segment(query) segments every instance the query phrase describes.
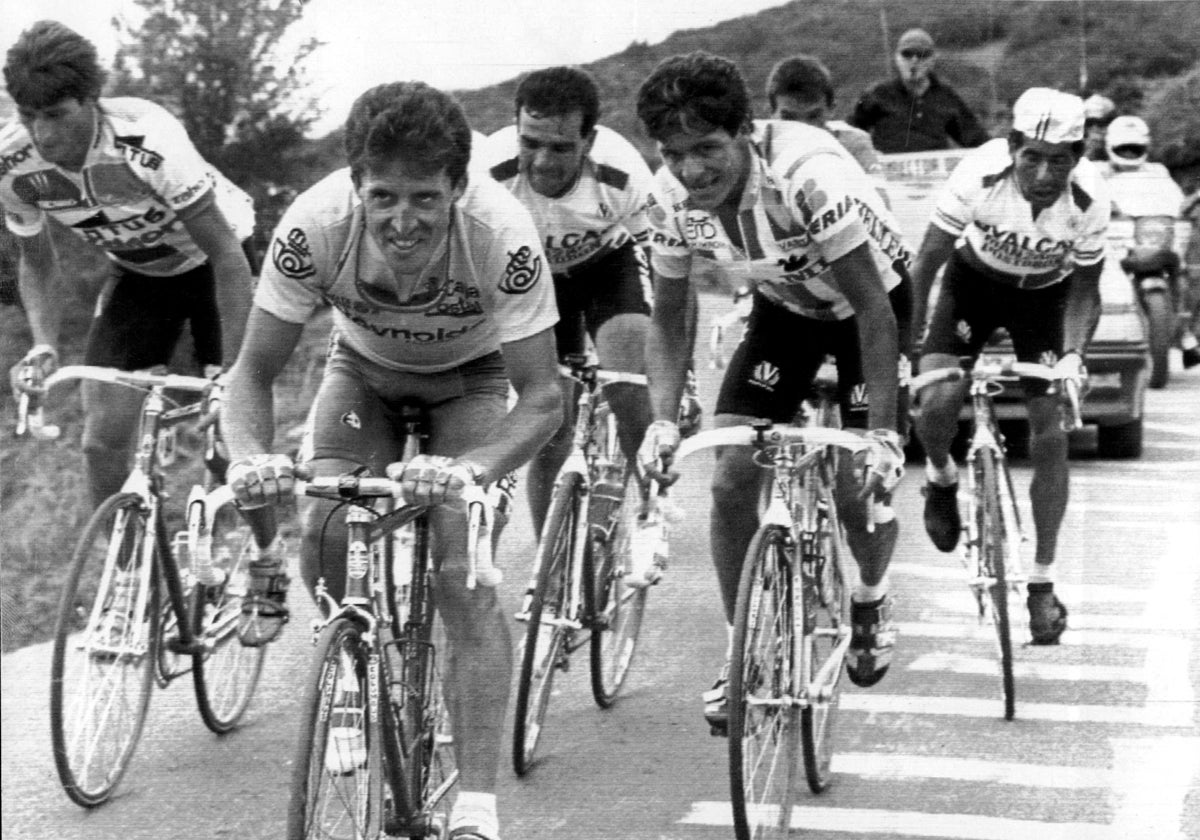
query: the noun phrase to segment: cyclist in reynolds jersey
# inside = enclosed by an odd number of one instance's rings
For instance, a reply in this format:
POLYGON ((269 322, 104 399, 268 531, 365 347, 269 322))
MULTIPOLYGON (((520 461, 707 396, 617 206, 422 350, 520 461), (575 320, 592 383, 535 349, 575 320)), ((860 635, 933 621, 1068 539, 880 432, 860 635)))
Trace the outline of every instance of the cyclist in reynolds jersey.
MULTIPOLYGON (((231 373, 226 435, 233 458, 228 480, 244 505, 280 502, 292 494, 292 460, 271 452, 273 431, 272 385, 289 358, 309 317, 326 302, 334 307, 334 330, 326 370, 312 413, 312 472, 330 476, 364 466, 402 481, 408 501, 435 505, 458 497, 466 483, 494 481, 529 460, 560 423, 562 409, 553 333, 557 315, 541 245, 528 214, 507 192, 476 171, 468 182, 471 133, 460 106, 449 96, 418 82, 376 86, 358 98, 347 120, 345 143, 349 164, 303 193, 280 221, 256 294, 243 349, 231 373), (426 407, 431 427, 429 453, 410 461, 402 475, 388 464, 399 455, 399 408, 414 401, 426 407), (506 410, 509 382, 518 393, 514 408, 506 410)), ((494 789, 511 672, 509 632, 494 589, 466 590, 466 526, 464 513, 440 506, 431 513, 435 553, 441 566, 435 599, 450 641, 446 685, 461 779, 448 834, 456 840, 496 840, 498 832, 494 789)), ((306 585, 324 575, 332 596, 340 600, 344 569, 345 525, 322 503, 313 503, 304 513, 301 561, 306 585)))
MULTIPOLYGON (((136 98, 99 99, 104 76, 93 44, 58 22, 44 20, 28 28, 8 52, 4 72, 8 92, 17 105, 19 121, 0 129, 0 198, 8 228, 20 238, 20 291, 35 345, 13 371, 32 362, 48 374, 57 366, 56 346, 62 318, 57 285, 63 282, 45 219, 52 217, 81 239, 106 251, 113 270, 88 336, 84 363, 135 370, 168 363, 185 321, 191 320, 200 364, 213 369, 236 356, 250 302, 251 272, 240 243, 254 225, 248 197, 224 180, 200 157, 180 123, 158 105, 136 98), (239 236, 229 224, 248 215, 249 226, 239 236)), ((85 419, 83 442, 92 501, 95 505, 120 489, 127 473, 141 397, 127 389, 90 382, 83 384, 85 419)))
MULTIPOLYGON (((479 156, 493 178, 504 186, 529 210, 544 244, 560 315, 556 336, 559 355, 584 353, 589 334, 601 366, 611 371, 644 373, 644 348, 650 310, 650 283, 642 249, 649 225, 646 212, 653 176, 635 147, 612 130, 596 124, 600 99, 595 81, 585 71, 570 67, 552 67, 531 73, 522 80, 515 94, 516 123, 493 134, 479 156)), ((533 461, 528 475, 530 508, 536 532, 540 534, 557 473, 570 451, 575 407, 572 383, 566 379, 565 418, 557 433, 533 461)), ((651 416, 645 386, 615 382, 604 389, 617 420, 620 442, 628 457, 634 458, 651 416)), ((638 583, 648 582, 644 570, 639 570, 638 583)))
MULTIPOLYGON (((652 262, 658 287, 649 347, 652 404, 657 418, 674 417, 689 351, 682 324, 689 274, 704 262, 715 262, 736 282, 746 282, 756 291, 745 337, 732 357, 716 404, 715 426, 730 426, 761 418, 790 422, 827 353, 838 357, 840 398, 846 425, 871 429, 876 473, 867 489, 858 487, 849 458, 837 498, 861 578, 853 593, 853 637, 847 661, 851 680, 860 685, 876 684, 890 666, 894 636, 886 572, 899 530, 886 498, 904 471, 897 411, 899 348, 905 345, 908 286, 902 280, 909 253, 870 179, 829 133, 800 123, 750 120, 750 98, 741 74, 730 60, 699 52, 665 59, 640 87, 636 110, 648 134, 656 140, 665 165, 656 172, 658 207, 652 208, 652 262), (860 493, 880 492, 874 531, 869 533, 860 493)), ((727 619, 731 626, 741 566, 756 525, 760 472, 745 446, 718 450, 712 490, 711 545, 727 619)), ((678 444, 678 433, 669 420, 657 419, 648 429, 642 455, 644 461, 678 444)), ((725 723, 725 671, 706 698, 706 716, 718 729, 725 723)))
MULTIPOLYGON (((1031 88, 1020 96, 1013 107, 1013 127, 1008 139, 992 140, 961 160, 940 195, 913 270, 916 323, 923 324, 928 294, 937 271, 945 265, 940 294, 925 338, 920 365, 922 372, 959 365, 961 356, 975 357, 997 327, 1009 330, 1018 359, 1059 366, 1064 375, 1083 381, 1083 355, 1100 316, 1099 282, 1110 206, 1108 191, 1095 165, 1084 157, 1084 106, 1078 97, 1047 88, 1031 88)), ((1067 610, 1052 590, 1057 535, 1068 500, 1067 436, 1060 426, 1059 397, 1047 393, 1046 383, 1026 382, 1025 387, 1031 433, 1030 456, 1034 469, 1030 491, 1037 541, 1035 563, 1028 587, 1031 636, 1035 644, 1055 644, 1066 627, 1067 610)), ((961 528, 957 499, 957 467, 949 455, 967 382, 933 386, 923 393, 915 428, 927 453, 925 527, 936 547, 949 553, 957 545, 961 528)))

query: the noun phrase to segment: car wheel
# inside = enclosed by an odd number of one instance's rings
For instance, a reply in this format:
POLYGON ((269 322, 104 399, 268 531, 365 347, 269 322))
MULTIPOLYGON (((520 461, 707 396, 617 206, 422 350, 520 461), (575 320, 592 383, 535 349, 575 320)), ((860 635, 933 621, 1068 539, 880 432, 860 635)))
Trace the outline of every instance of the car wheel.
POLYGON ((1131 422, 1114 426, 1099 426, 1097 432, 1097 451, 1100 456, 1106 458, 1136 458, 1142 454, 1143 444, 1143 420, 1139 418, 1131 422))

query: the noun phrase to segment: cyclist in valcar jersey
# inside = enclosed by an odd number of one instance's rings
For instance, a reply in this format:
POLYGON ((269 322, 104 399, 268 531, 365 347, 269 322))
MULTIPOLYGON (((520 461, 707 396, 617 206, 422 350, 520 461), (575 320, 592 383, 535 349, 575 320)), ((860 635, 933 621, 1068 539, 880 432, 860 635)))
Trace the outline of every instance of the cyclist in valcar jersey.
MULTIPOLYGON (((323 303, 334 306, 334 329, 326 370, 311 413, 311 471, 330 476, 365 467, 400 481, 409 502, 436 505, 459 498, 466 484, 494 481, 529 460, 559 425, 563 410, 554 342, 557 313, 545 258, 529 213, 501 187, 475 170, 467 178, 472 136, 462 109, 450 96, 418 82, 383 84, 357 98, 346 123, 345 146, 349 163, 302 194, 283 217, 258 286, 243 348, 230 376, 226 434, 233 458, 228 481, 243 505, 282 502, 294 492, 292 459, 271 453, 273 430, 272 386, 300 338, 305 323, 323 303), (413 401, 425 406, 430 423, 429 455, 417 456, 402 471, 390 463, 400 452, 400 409, 413 401), (506 407, 510 381, 518 396, 514 407, 506 407)), ((494 588, 465 589, 467 524, 463 511, 442 506, 430 512, 437 561, 436 602, 449 639, 445 684, 461 778, 447 836, 456 840, 497 840, 496 777, 511 671, 510 633, 494 588)), ((325 503, 311 502, 303 513, 302 570, 307 586, 323 575, 333 597, 340 600, 345 573, 345 524, 325 503)))
MULTIPOLYGON (((556 336, 559 356, 583 353, 590 335, 601 367, 611 371, 643 374, 645 337, 649 321, 651 291, 644 250, 649 224, 646 214, 653 179, 638 150, 617 133, 597 123, 600 96, 594 79, 583 70, 572 67, 552 67, 530 73, 522 79, 515 93, 515 124, 493 134, 477 155, 482 165, 530 211, 544 246, 560 315, 556 336)), ((531 463, 528 475, 529 504, 536 532, 541 533, 557 473, 571 449, 575 407, 573 383, 565 379, 565 418, 555 435, 531 463)), ((605 395, 617 419, 621 447, 633 459, 651 417, 646 387, 617 381, 605 387, 605 395)), ((658 578, 659 570, 652 567, 631 569, 629 583, 644 586, 658 578)))
MULTIPOLYGON (((961 160, 941 193, 913 269, 916 323, 923 324, 927 300, 936 272, 945 265, 940 291, 922 348, 921 372, 960 365, 960 356, 976 357, 997 327, 1009 330, 1018 359, 1057 366, 1064 376, 1084 381, 1083 355, 1100 316, 1099 282, 1110 210, 1108 191, 1095 165, 1084 157, 1084 105, 1078 97, 1047 88, 1031 88, 1022 94, 1013 106, 1013 126, 1008 138, 990 141, 961 160)), ((1052 589, 1057 536, 1068 500, 1068 439, 1061 427, 1059 396, 1047 393, 1047 384, 1031 380, 1024 382, 1031 434, 1030 455, 1034 470, 1030 493, 1037 540, 1035 564, 1027 587, 1031 634, 1034 644, 1055 644, 1066 627, 1067 610, 1052 589)), ((927 454, 924 525, 936 548, 949 553, 958 543, 961 524, 957 501, 957 468, 949 452, 968 383, 934 385, 923 393, 915 428, 927 454)))
MULTIPOLYGON (((744 338, 733 355, 717 401, 714 422, 719 428, 762 418, 789 423, 828 353, 837 356, 843 416, 847 425, 865 428, 873 446, 874 476, 861 488, 848 457, 838 493, 839 506, 861 577, 853 591, 852 640, 847 659, 849 675, 857 685, 872 685, 884 676, 892 659, 895 632, 886 572, 899 530, 887 498, 903 472, 898 410, 899 349, 906 343, 908 288, 903 278, 909 253, 869 177, 830 133, 796 122, 750 121, 750 99, 742 76, 732 61, 698 51, 663 60, 640 87, 636 111, 648 134, 656 140, 665 165, 656 172, 658 207, 652 209, 652 262, 658 287, 648 350, 654 416, 641 453, 643 461, 673 450, 680 438, 673 422, 689 351, 682 324, 689 274, 706 262, 716 262, 733 280, 754 287, 754 302, 744 338), (874 531, 869 531, 864 501, 868 494, 877 494, 874 531)), ((741 566, 757 524, 758 489, 762 474, 747 446, 719 449, 712 488, 711 545, 727 620, 732 621, 741 566)), ((705 715, 717 731, 725 727, 727 668, 705 697, 705 715)))
MULTIPOLYGON (((18 120, 0 129, 0 199, 7 225, 20 241, 20 289, 35 344, 11 373, 15 389, 21 369, 32 363, 49 375, 58 365, 57 346, 62 317, 60 285, 73 279, 64 277, 51 242, 47 216, 63 224, 73 235, 105 251, 113 269, 89 332, 84 363, 133 370, 168 364, 185 323, 190 320, 199 362, 211 376, 236 355, 250 303, 251 270, 240 243, 253 229, 253 209, 247 196, 225 180, 199 155, 180 122, 158 105, 139 98, 99 98, 106 77, 92 43, 60 23, 42 20, 28 28, 8 51, 4 72, 8 93, 16 103, 18 120)), ((89 382, 83 385, 85 416, 83 440, 91 498, 95 505, 119 490, 127 476, 141 397, 127 388, 89 382)))

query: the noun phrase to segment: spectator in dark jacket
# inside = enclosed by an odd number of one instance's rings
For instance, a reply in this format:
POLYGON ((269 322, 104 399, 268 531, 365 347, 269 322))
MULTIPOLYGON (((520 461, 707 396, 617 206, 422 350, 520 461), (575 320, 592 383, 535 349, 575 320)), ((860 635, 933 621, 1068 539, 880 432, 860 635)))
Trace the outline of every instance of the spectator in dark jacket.
POLYGON ((928 33, 920 29, 910 29, 899 38, 895 56, 898 78, 878 84, 864 93, 856 105, 849 123, 870 133, 876 149, 883 154, 979 146, 990 137, 970 108, 953 89, 941 81, 932 72, 935 61, 934 41, 928 33))

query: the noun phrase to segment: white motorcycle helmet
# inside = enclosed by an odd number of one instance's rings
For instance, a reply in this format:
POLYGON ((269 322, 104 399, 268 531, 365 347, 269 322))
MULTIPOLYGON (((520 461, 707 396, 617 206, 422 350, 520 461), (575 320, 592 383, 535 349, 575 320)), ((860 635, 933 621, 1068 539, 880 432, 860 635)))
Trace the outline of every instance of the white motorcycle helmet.
POLYGON ((1110 164, 1116 169, 1135 169, 1146 164, 1150 142, 1150 130, 1145 121, 1137 116, 1121 116, 1113 120, 1108 126, 1105 139, 1105 145, 1110 164))

